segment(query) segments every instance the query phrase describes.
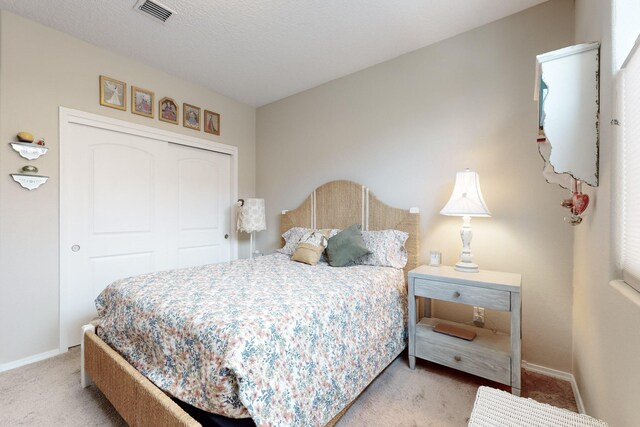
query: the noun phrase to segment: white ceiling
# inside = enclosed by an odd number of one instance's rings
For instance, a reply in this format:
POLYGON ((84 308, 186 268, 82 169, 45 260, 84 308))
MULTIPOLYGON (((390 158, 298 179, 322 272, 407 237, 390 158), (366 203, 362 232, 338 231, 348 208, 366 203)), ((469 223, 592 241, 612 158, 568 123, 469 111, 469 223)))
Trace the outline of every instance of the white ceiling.
POLYGON ((542 0, 219 0, 159 0, 163 4, 176 12, 165 25, 133 10, 136 0, 0 0, 0 7, 75 36, 91 43, 140 60, 156 68, 191 81, 253 106, 260 106, 338 78, 480 26, 546 1, 542 0))

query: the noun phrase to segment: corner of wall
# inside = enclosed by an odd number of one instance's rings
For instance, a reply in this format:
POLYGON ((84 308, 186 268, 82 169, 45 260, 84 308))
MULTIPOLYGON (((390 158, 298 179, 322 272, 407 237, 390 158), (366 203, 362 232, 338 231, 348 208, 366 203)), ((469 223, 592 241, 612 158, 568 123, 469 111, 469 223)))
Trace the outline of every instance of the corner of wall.
POLYGON ((614 117, 614 73, 612 0, 578 0, 575 5, 575 42, 601 40, 600 91, 600 187, 591 190, 593 205, 587 219, 575 231, 573 254, 574 261, 573 282, 574 291, 573 304, 573 324, 572 369, 585 409, 589 415, 602 419, 612 425, 638 425, 637 397, 640 393, 640 368, 637 363, 637 356, 640 351, 640 332, 637 327, 640 314, 638 307, 619 294, 609 283, 615 271, 615 212, 612 208, 612 199, 617 189, 614 180, 615 133, 609 121, 614 117))

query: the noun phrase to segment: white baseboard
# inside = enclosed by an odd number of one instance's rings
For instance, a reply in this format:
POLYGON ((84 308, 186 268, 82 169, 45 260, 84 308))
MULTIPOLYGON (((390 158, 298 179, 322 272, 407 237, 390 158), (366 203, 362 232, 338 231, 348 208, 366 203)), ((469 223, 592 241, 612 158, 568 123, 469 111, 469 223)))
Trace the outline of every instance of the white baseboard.
POLYGON ((538 365, 532 364, 522 360, 522 368, 526 370, 570 382, 572 389, 575 398, 579 413, 584 414, 586 413, 576 380, 573 374, 538 365))
POLYGON ((0 372, 3 372, 46 359, 53 357, 62 353, 59 349, 55 349, 49 351, 31 356, 11 362, 0 364, 0 372))

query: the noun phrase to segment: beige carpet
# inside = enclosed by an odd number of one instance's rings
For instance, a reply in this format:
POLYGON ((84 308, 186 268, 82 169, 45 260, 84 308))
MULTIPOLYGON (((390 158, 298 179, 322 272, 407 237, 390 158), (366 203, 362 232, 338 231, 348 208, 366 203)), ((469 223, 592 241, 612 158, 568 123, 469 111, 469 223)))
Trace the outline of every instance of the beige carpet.
MULTIPOLYGON (((504 389, 506 387, 427 362, 418 361, 416 371, 409 370, 405 354, 394 361, 364 392, 338 423, 336 427, 367 426, 428 427, 466 426, 472 409, 476 391, 479 385, 487 385, 504 389)), ((82 390, 79 383, 79 348, 74 348, 66 354, 0 374, 0 426, 122 426, 126 425, 102 394, 94 386, 82 390)), ((569 383, 523 371, 523 396, 529 396, 539 401, 575 410, 575 404, 569 383)))
POLYGON ((127 426, 124 421, 97 388, 92 386, 83 390, 80 385, 80 348, 76 347, 65 354, 6 372, 0 374, 0 426, 127 426))

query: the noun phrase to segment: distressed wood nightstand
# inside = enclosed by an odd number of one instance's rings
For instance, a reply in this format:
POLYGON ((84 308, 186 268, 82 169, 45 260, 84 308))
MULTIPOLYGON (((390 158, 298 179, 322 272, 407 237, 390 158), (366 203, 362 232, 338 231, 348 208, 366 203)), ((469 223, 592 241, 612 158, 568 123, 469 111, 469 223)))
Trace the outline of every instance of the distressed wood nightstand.
POLYGON ((415 368, 415 358, 417 357, 447 366, 504 384, 511 386, 513 394, 520 395, 521 385, 521 275, 517 274, 482 270, 476 273, 457 272, 453 267, 443 266, 436 267, 423 265, 409 272, 408 276, 409 282, 409 362, 411 370, 415 368), (511 326, 509 334, 443 320, 431 317, 431 299, 441 300, 482 307, 511 313, 511 326), (446 323, 474 331, 477 335, 474 340, 469 341, 432 331, 438 323, 446 323), (425 317, 417 321, 416 302, 419 297, 426 298, 425 317))

